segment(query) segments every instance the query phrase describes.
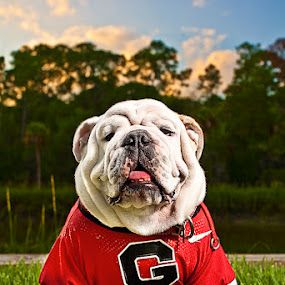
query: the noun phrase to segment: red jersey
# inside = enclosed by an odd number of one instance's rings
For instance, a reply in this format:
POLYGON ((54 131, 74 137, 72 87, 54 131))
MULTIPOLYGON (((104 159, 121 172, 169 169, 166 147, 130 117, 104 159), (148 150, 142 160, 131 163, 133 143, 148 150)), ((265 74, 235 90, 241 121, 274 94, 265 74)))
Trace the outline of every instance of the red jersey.
POLYGON ((207 215, 201 208, 192 219, 195 233, 191 238, 184 238, 176 234, 174 228, 160 234, 149 236, 140 236, 120 228, 111 229, 103 225, 82 207, 77 201, 70 212, 66 222, 60 234, 52 248, 42 270, 40 277, 40 284, 57 285, 65 284, 80 285, 88 284, 105 285, 121 285, 126 284, 130 285, 175 284, 223 285, 234 282, 235 276, 233 271, 221 246, 215 250, 210 247, 211 235, 212 230, 207 215))

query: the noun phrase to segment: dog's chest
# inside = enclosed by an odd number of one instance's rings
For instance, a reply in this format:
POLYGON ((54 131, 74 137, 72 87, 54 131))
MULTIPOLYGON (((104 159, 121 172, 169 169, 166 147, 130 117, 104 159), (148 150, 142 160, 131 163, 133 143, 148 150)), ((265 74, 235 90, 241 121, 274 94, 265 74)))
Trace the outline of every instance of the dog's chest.
MULTIPOLYGON (((158 235, 144 237, 129 232, 117 230, 112 230, 86 218, 79 210, 76 214, 74 223, 78 220, 79 227, 74 228, 74 231, 70 228, 68 232, 76 236, 79 246, 78 250, 81 262, 90 281, 96 279, 99 284, 139 284, 143 280, 144 282, 154 280, 159 276, 163 276, 164 284, 185 284, 184 280, 189 279, 197 266, 197 261, 205 258, 209 247, 209 240, 207 237, 194 243, 189 242, 186 238, 184 241, 181 237, 174 235, 172 231, 158 235)), ((209 230, 208 225, 203 219, 198 218, 195 228, 195 235, 209 230)))
POLYGON ((159 284, 163 285, 172 284, 181 285, 192 284, 218 284, 222 285, 229 284, 234 278, 234 273, 221 247, 214 251, 210 247, 210 228, 206 218, 201 211, 193 218, 195 233, 193 237, 184 239, 179 236, 171 234, 171 230, 167 233, 144 237, 128 232, 124 232, 104 227, 82 213, 76 204, 71 211, 66 223, 60 235, 56 241, 41 272, 40 284, 71 284, 122 285, 159 284))

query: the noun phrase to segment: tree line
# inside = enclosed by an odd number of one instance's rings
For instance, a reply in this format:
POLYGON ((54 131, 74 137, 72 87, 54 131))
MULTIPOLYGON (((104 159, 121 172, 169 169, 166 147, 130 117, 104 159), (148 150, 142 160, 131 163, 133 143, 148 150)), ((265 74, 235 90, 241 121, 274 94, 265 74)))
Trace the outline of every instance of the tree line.
POLYGON ((40 187, 41 183, 46 183, 53 174, 60 183, 72 183, 74 170, 76 165, 71 152, 71 146, 73 134, 78 124, 87 117, 101 114, 116 102, 129 99, 152 98, 160 100, 177 112, 193 116, 201 125, 205 134, 205 148, 201 162, 210 183, 259 184, 285 183, 285 43, 285 39, 279 39, 267 48, 263 48, 258 44, 244 43, 237 47, 238 58, 232 81, 222 94, 217 94, 222 80, 219 70, 212 64, 205 68, 204 73, 200 75, 196 91, 199 95, 199 100, 181 96, 182 90, 189 90, 192 68, 179 70, 177 51, 161 41, 153 41, 147 46, 128 59, 122 55, 99 49, 93 43, 82 43, 72 47, 64 45, 49 46, 42 44, 32 47, 24 46, 12 53, 10 66, 6 66, 4 57, 0 57, 0 180, 2 184, 17 183, 36 183, 40 187))

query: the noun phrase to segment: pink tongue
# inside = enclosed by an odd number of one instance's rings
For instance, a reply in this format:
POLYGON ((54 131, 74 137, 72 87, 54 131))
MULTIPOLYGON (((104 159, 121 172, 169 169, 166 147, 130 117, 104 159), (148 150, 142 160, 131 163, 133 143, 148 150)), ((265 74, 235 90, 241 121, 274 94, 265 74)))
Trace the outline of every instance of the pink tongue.
POLYGON ((151 179, 151 177, 147 172, 143 171, 131 171, 129 175, 129 179, 132 180, 141 180, 141 179, 150 181, 151 179))

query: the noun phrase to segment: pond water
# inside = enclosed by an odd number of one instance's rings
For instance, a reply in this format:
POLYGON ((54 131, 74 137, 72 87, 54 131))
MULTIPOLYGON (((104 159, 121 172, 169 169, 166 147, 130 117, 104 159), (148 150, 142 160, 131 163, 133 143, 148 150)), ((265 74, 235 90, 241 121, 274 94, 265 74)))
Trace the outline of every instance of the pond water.
POLYGON ((285 253, 285 223, 269 223, 254 221, 246 221, 241 221, 225 222, 219 221, 215 222, 216 226, 216 230, 221 241, 223 247, 227 253, 285 253))

